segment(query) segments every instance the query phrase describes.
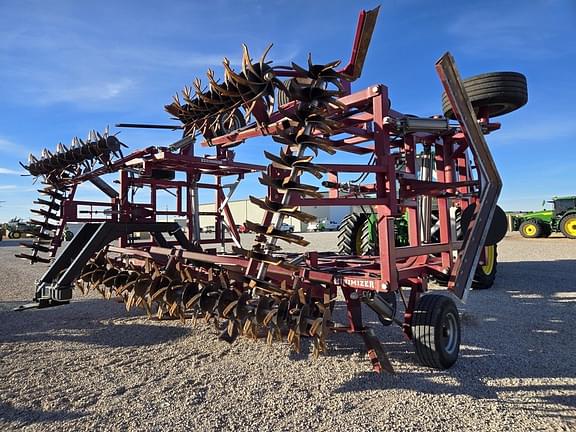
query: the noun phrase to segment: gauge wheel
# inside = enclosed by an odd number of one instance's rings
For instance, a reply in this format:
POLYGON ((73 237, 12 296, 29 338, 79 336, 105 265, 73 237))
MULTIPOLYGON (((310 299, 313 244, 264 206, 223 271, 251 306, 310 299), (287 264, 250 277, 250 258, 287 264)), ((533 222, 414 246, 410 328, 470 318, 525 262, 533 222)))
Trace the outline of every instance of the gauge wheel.
POLYGON ((437 369, 446 369, 452 366, 458 358, 461 336, 461 331, 458 311, 454 302, 448 296, 437 294, 429 294, 421 297, 413 312, 411 326, 416 355, 422 365, 437 369))

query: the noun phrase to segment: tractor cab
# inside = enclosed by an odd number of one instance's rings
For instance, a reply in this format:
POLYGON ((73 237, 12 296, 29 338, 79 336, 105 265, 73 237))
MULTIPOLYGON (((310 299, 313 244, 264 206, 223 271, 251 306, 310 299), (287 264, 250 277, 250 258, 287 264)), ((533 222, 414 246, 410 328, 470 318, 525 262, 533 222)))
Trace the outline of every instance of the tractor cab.
POLYGON ((550 201, 554 206, 554 216, 559 217, 568 211, 576 209, 576 196, 569 196, 567 197, 554 197, 552 201, 550 201))

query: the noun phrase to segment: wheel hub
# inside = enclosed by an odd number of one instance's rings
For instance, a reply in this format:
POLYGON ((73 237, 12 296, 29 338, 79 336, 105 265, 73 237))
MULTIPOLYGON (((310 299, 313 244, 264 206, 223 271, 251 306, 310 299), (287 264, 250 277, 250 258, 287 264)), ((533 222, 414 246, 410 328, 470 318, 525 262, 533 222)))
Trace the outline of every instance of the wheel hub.
POLYGON ((447 313, 444 322, 442 326, 442 332, 441 336, 443 344, 447 353, 450 354, 454 353, 457 348, 458 343, 457 332, 457 319, 453 313, 447 313))

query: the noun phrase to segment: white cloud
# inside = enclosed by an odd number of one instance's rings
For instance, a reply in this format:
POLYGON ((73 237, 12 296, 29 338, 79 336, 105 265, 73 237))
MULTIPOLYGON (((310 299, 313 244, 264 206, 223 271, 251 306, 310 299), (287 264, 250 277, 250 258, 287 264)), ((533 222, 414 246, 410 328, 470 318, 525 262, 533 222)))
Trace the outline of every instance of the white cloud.
POLYGON ((0 174, 18 175, 25 174, 22 172, 6 168, 4 168, 0 167, 0 174))
POLYGON ((45 105, 62 102, 68 102, 89 105, 93 103, 107 101, 116 98, 127 91, 134 86, 134 81, 128 78, 117 81, 91 82, 88 79, 87 83, 72 85, 66 85, 66 83, 55 81, 36 89, 35 94, 36 101, 45 105))
POLYGON ((0 190, 13 190, 18 188, 18 186, 16 185, 0 185, 0 190))
POLYGON ((27 148, 8 139, 0 137, 0 153, 4 153, 20 155, 27 155, 29 152, 27 148))

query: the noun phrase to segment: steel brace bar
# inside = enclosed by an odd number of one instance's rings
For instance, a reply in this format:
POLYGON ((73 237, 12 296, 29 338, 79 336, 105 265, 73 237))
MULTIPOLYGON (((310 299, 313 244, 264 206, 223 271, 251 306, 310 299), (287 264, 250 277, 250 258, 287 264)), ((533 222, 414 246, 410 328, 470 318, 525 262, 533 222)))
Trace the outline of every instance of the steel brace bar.
POLYGON ((502 186, 502 182, 470 101, 465 90, 459 73, 456 67, 454 59, 450 53, 446 53, 437 62, 435 67, 444 87, 451 105, 473 154, 480 178, 481 190, 480 203, 476 207, 469 229, 465 234, 462 248, 459 253, 451 272, 448 289, 461 299, 465 301, 474 276, 474 271, 480 258, 485 240, 489 230, 496 205, 502 186))

